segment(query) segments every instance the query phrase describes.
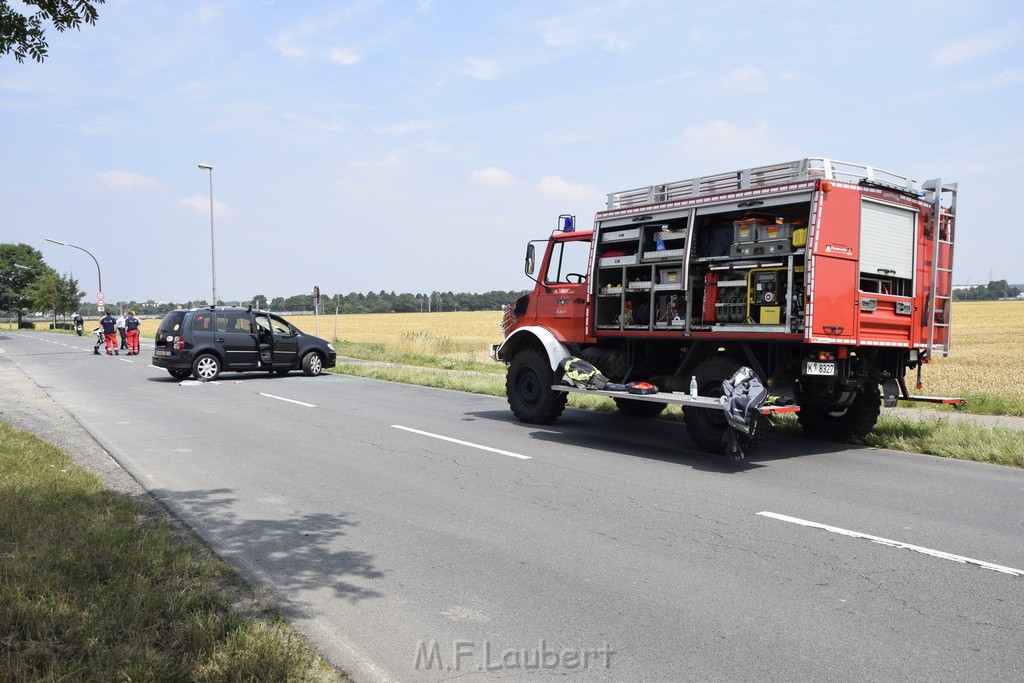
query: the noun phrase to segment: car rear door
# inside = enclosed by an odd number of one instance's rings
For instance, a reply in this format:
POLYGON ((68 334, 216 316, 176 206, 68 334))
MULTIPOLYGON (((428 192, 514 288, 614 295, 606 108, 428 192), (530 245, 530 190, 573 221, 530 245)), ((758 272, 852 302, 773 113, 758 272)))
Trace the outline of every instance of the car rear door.
POLYGON ((216 341, 222 352, 225 363, 225 368, 234 370, 254 368, 258 367, 258 347, 253 325, 251 314, 243 310, 231 310, 216 312, 216 324, 217 328, 216 341))

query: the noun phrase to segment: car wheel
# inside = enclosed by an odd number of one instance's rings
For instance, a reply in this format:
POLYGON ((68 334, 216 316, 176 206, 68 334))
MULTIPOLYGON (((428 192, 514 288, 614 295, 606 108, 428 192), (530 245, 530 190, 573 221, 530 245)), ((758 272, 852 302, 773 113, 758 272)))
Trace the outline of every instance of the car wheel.
POLYGON ((315 352, 310 352, 302 359, 302 369, 305 375, 310 376, 315 376, 321 374, 323 367, 323 361, 319 354, 315 352))
POLYGON ((211 354, 201 354, 194 362, 192 368, 192 373, 196 379, 204 381, 213 381, 218 377, 221 371, 221 364, 218 358, 211 354))
POLYGON ((190 370, 168 369, 169 374, 173 377, 177 379, 184 379, 190 376, 191 372, 190 370))

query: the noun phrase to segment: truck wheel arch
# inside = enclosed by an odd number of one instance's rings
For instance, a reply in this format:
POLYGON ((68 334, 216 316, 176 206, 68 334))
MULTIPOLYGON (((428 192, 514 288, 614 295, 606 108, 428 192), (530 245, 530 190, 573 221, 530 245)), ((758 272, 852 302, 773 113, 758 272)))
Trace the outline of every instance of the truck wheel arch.
POLYGON ((562 360, 573 355, 567 346, 558 339, 546 328, 537 326, 527 326, 514 331, 497 350, 497 358, 508 363, 515 354, 527 348, 536 347, 543 349, 547 356, 552 370, 554 371, 558 369, 562 360))

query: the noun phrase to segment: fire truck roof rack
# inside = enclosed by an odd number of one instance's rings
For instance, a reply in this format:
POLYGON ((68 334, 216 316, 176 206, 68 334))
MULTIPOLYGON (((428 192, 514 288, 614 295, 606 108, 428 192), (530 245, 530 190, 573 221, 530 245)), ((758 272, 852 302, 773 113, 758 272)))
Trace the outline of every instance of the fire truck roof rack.
POLYGON ((609 193, 607 200, 607 209, 612 210, 696 198, 729 192, 760 188, 816 179, 824 179, 845 182, 866 183, 892 187, 919 196, 921 191, 910 177, 882 170, 875 167, 817 157, 810 157, 794 161, 743 169, 731 172, 693 178, 686 180, 609 193))

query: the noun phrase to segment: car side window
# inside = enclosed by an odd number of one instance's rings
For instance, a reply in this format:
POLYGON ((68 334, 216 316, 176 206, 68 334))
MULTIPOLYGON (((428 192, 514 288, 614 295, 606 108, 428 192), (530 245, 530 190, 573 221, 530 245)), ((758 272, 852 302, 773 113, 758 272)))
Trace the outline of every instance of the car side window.
POLYGON ((255 318, 255 322, 258 333, 262 334, 266 333, 270 333, 271 329, 270 319, 265 315, 257 315, 255 318))
POLYGON ((271 317, 274 334, 287 335, 292 333, 290 325, 281 318, 271 317))
POLYGON ((203 312, 205 313, 196 313, 192 321, 191 329, 194 331, 209 331, 213 329, 213 327, 211 323, 210 314, 203 312))
POLYGON ((223 331, 234 333, 252 334, 252 325, 250 316, 247 312, 241 311, 225 311, 218 314, 218 329, 220 329, 221 321, 223 321, 224 327, 223 331))

